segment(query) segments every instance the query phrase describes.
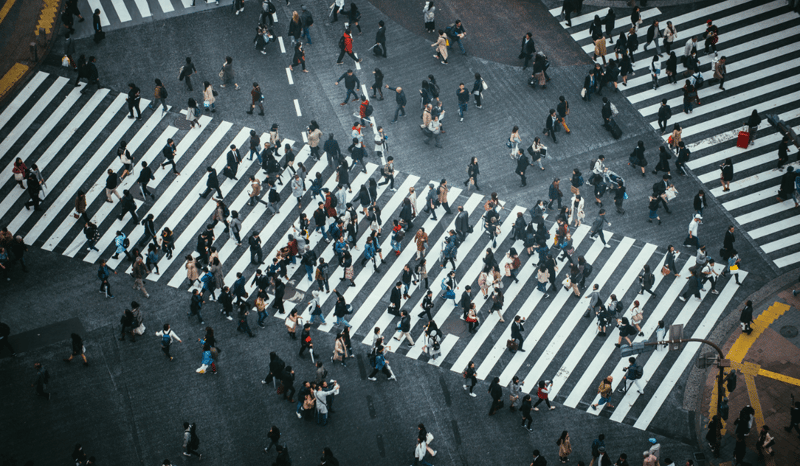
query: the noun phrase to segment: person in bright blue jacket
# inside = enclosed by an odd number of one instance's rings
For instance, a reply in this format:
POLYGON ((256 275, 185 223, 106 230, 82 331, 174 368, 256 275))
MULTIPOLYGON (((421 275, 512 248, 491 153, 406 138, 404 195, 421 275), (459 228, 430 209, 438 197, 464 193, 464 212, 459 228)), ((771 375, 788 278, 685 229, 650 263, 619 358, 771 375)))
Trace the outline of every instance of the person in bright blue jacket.
POLYGON ((215 363, 212 354, 210 345, 204 343, 203 350, 203 355, 202 360, 201 367, 195 371, 200 374, 204 374, 210 365, 213 374, 217 374, 215 363))

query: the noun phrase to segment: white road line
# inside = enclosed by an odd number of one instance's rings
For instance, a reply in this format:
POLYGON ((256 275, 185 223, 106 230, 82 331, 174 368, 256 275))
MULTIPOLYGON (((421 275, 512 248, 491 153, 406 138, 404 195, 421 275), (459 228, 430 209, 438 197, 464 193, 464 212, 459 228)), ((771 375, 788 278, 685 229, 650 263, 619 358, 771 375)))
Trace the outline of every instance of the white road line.
MULTIPOLYGON (((213 148, 222 138, 233 124, 222 122, 199 151, 195 152, 189 162, 181 171, 181 176, 175 176, 172 182, 156 201, 148 212, 136 213, 144 217, 148 213, 152 213, 157 218, 163 210, 167 208, 172 199, 202 163, 213 148)), ((84 257, 83 261, 93 263, 97 261, 107 246, 112 244, 117 230, 121 231, 132 216, 127 215, 121 220, 115 220, 108 228, 96 245, 100 252, 91 251, 84 257)), ((202 131, 189 131, 176 146, 177 157, 175 157, 176 163, 180 157, 189 150, 195 141, 202 133, 202 131)), ((172 171, 167 169, 160 169, 154 173, 156 179, 153 184, 165 178, 172 171)), ((127 235, 131 244, 135 244, 136 239, 142 234, 135 227, 132 232, 127 235)), ((109 259, 107 264, 113 269, 124 259, 121 257, 117 259, 109 259)), ((211 118, 202 115, 199 121, 203 128, 207 128, 211 118)), ((116 204, 108 203, 111 208, 108 213, 116 204)))
MULTIPOLYGON (((16 113, 27 101, 32 95, 46 79, 50 74, 40 71, 35 74, 24 88, 20 90, 20 91, 14 99, 3 111, 0 115, 0 128, 1 130, 16 113)), ((0 151, 0 155, 4 154, 5 152, 0 151)))
MULTIPOLYGON (((80 128, 86 120, 102 101, 109 92, 109 89, 99 89, 73 118, 68 125, 63 128, 61 132, 42 155, 35 162, 40 170, 44 173, 47 166, 55 157, 80 128)), ((20 189, 13 189, 0 204, 0 217, 4 216, 14 204, 24 191, 20 189)), ((26 144, 26 148, 33 142, 31 151, 35 150, 38 145, 41 141, 37 140, 26 144)), ((46 135, 53 127, 47 127, 46 135)), ((8 164, 13 167, 13 160, 8 164)), ((10 168, 4 173, 11 173, 10 168)), ((55 189, 55 184, 50 185, 55 189)), ((58 120, 51 122, 55 124, 58 120)), ((51 123, 49 118, 47 123, 51 123)), ((45 174, 45 179, 49 178, 45 174)), ((67 100, 71 100, 68 96, 67 100)))
POLYGON ((797 226, 797 220, 795 217, 791 217, 753 230, 748 230, 747 232, 754 240, 774 233, 778 231, 793 228, 797 226))
MULTIPOLYGON (((158 179, 158 170, 157 165, 153 163, 156 156, 160 154, 162 149, 166 144, 167 139, 171 138, 179 130, 175 127, 169 125, 156 140, 150 148, 139 161, 147 161, 148 164, 153 166, 154 174, 158 179)), ((100 225, 116 205, 112 203, 102 202, 101 205, 91 217, 94 223, 100 225)), ((66 249, 63 254, 70 257, 74 257, 86 241, 83 235, 79 233, 66 249)), ((86 192, 87 205, 91 205, 93 201, 103 193, 105 188, 105 184, 101 182, 97 182, 86 192)), ((134 178, 130 177, 123 180, 118 189, 128 189, 134 184, 134 178)), ((159 121, 162 118, 153 114, 145 125, 149 125, 151 120, 159 121)), ((111 166, 116 168, 122 166, 117 157, 111 166)), ((136 143, 135 139, 130 143, 136 143)))
POLYGON ((302 137, 305 144, 308 144, 308 136, 306 131, 302 131, 304 132, 301 132, 302 137))
MULTIPOLYGON (((60 76, 42 96, 18 122, 15 126, 0 143, 0 157, 5 156, 8 152, 19 139, 31 126, 34 122, 43 112, 50 103, 59 93, 64 86, 69 80, 60 76)), ((19 152, 18 156, 24 160, 32 153, 30 152, 19 152)), ((72 92, 68 98, 74 103, 79 95, 72 92)), ((2 173, 10 173, 16 156, 10 161, 8 170, 2 173)), ((16 109, 7 116, 10 118, 16 110, 16 109)))
POLYGON ((172 5, 170 0, 158 0, 161 9, 164 13, 168 13, 174 11, 174 7, 172 5))
MULTIPOLYGON (((563 405, 575 408, 589 389, 593 390, 596 385, 598 373, 602 370, 606 362, 616 350, 615 344, 618 339, 619 333, 618 328, 614 327, 600 349, 596 351, 591 362, 584 371, 579 380, 571 390, 563 405)), ((644 337, 633 336, 632 342, 646 341, 655 330, 658 322, 666 315, 670 308, 669 304, 661 306, 657 304, 651 315, 643 314, 646 318, 644 323, 640 325, 644 337)), ((666 293, 662 297, 661 303, 672 303, 680 292, 685 282, 675 279, 666 293)), ((636 299, 632 301, 623 315, 631 319, 634 301, 639 301, 640 310, 644 311, 647 304, 653 296, 646 293, 640 295, 636 295, 636 299)), ((682 278, 688 275, 688 268, 694 264, 690 256, 681 272, 682 278)), ((654 273, 655 281, 652 289, 656 291, 663 278, 662 273, 654 273)), ((653 270, 660 271, 666 259, 665 255, 653 270)), ((624 360, 620 360, 618 371, 622 369, 624 360)), ((591 403, 597 403, 597 398, 591 403)))
POLYGON ((446 358, 449 353, 454 347, 458 340, 458 337, 452 334, 447 334, 444 339, 440 345, 440 349, 441 353, 439 357, 436 358, 436 360, 431 359, 428 363, 435 366, 440 367, 442 363, 446 358))
MULTIPOLYGON (((527 382, 523 390, 527 393, 536 388, 536 382, 544 377, 545 371, 557 354, 571 332, 580 322, 589 303, 583 295, 567 317, 562 321, 558 331, 536 360, 535 364, 523 379, 527 382)), ((600 271, 590 284, 587 281, 587 290, 591 290, 596 283, 602 289, 634 242, 632 238, 624 237, 609 259, 605 263, 600 271)), ((597 257, 603 248, 602 241, 596 241, 586 254, 590 259, 590 264, 597 257)), ((609 233, 607 240, 612 235, 609 233)), ((590 322, 590 326, 595 324, 590 322)))
MULTIPOLYGON (((681 277, 676 277, 649 315, 645 313, 644 325, 641 325, 643 337, 636 337, 633 342, 647 342, 655 332, 659 321, 664 318, 686 285, 686 280, 689 276, 689 268, 695 264, 694 256, 689 256, 680 273, 681 277)), ((567 399, 565 405, 573 407, 577 406, 586 390, 589 386, 593 388, 598 384, 596 374, 600 371, 613 350, 604 347, 605 351, 601 350, 593 361, 598 366, 589 366, 597 369, 593 372, 588 371, 590 376, 587 380, 582 379, 567 399)), ((626 358, 620 358, 614 369, 606 374, 615 376, 611 389, 615 390, 622 380, 624 373, 623 368, 629 364, 626 358)), ((651 295, 641 295, 640 304, 640 309, 644 311, 646 303, 651 299, 651 295)), ((600 405, 596 411, 589 406, 586 411, 597 416, 607 405, 600 405)), ((589 405, 599 403, 599 395, 595 395, 589 405)), ((663 278, 659 272, 656 276, 657 284, 663 278)), ((613 341, 610 337, 604 345, 611 345, 613 341)), ((612 332, 612 338, 619 335, 616 329, 616 333, 612 332)))
MULTIPOLYGON (((102 163, 105 158, 110 156, 113 161, 118 159, 113 152, 119 143, 136 120, 123 117, 116 128, 105 140, 88 161, 84 163, 80 171, 72 177, 68 186, 61 190, 57 198, 29 231, 26 236, 33 244, 61 211, 65 207, 74 205, 74 197, 83 184, 102 163)), ((68 223, 65 229, 57 228, 41 248, 52 251, 57 243, 75 222, 68 223), (54 240, 55 244, 51 243, 50 239, 54 240)), ((66 218, 75 220, 71 213, 73 209, 69 209, 66 218)), ((105 175, 101 173, 101 179, 105 175)))
MULTIPOLYGON (((423 256, 426 261, 426 267, 430 269, 428 272, 430 285, 429 288, 422 288, 422 281, 419 287, 423 289, 422 295, 416 304, 410 307, 406 301, 406 308, 409 309, 410 325, 412 331, 416 324, 420 319, 419 314, 419 310, 426 294, 429 289, 433 292, 434 301, 437 292, 433 289, 449 271, 445 268, 439 267, 435 267, 438 258, 439 250, 435 250, 437 245, 442 244, 449 235, 448 231, 455 229, 455 217, 452 222, 444 229, 442 234, 436 242, 429 240, 428 244, 435 246, 428 248, 423 256), (427 263, 428 257, 431 257, 431 264, 427 263)), ((473 233, 468 235, 458 248, 459 256, 463 258, 469 255, 472 248, 479 240, 481 235, 473 233)), ((475 193, 463 205, 464 211, 470 214, 481 204, 482 195, 475 193)), ((409 350, 409 355, 413 352, 417 352, 414 358, 418 357, 424 343, 424 330, 415 341, 414 347, 409 350)), ((388 324, 381 325, 377 324, 372 327, 388 328, 388 324)), ((366 337, 363 342, 366 344, 372 344, 366 337)), ((462 260, 457 259, 457 266, 461 265, 462 260)), ((396 347, 392 347, 391 351, 396 350, 396 347)))
POLYGON ((774 261, 777 266, 782 268, 790 266, 800 262, 800 251, 792 254, 778 258, 774 259, 774 261))
MULTIPOLYGON (((766 207, 741 215, 734 217, 735 220, 742 225, 767 218, 767 217, 791 210, 795 208, 794 199, 790 199, 779 203, 775 203, 766 207)), ((771 191, 777 196, 778 188, 773 188, 771 191)))
MULTIPOLYGON (((137 165, 141 166, 141 162, 146 161, 149 165, 151 160, 144 159, 140 160, 135 154, 139 147, 155 128, 163 117, 163 112, 154 112, 143 126, 142 125, 126 147, 131 154, 135 157, 137 165)), ((78 220, 72 214, 71 208, 63 221, 45 242, 41 249, 53 251, 78 220)), ((102 182, 108 169, 112 169, 116 172, 123 166, 118 157, 112 157, 111 162, 107 168, 101 172, 101 179, 94 183, 86 192, 86 198, 87 206, 91 206, 92 203, 105 186, 102 182)), ((116 145, 116 141, 112 144, 113 138, 109 137, 98 152, 109 156, 116 145)), ((136 175, 131 174, 128 185, 123 187, 124 181, 118 189, 126 189, 133 185, 136 175)), ((147 105, 151 102, 142 98, 140 105, 147 105)), ((66 198, 65 205, 70 205, 71 199, 66 198)), ((84 239, 79 232, 76 239, 84 239)), ((82 186, 83 180, 78 186, 82 186)), ((121 139, 122 135, 115 140, 121 139)), ((99 160, 97 165, 101 165, 99 160)), ((70 185, 76 181, 73 180, 70 185)), ((129 121, 133 120, 125 118, 129 121)))
POLYGON ((151 11, 147 2, 147 0, 134 0, 135 3, 139 11, 142 18, 145 18, 153 16, 152 15, 151 11))
MULTIPOLYGON (((291 70, 287 66, 286 71, 287 76, 289 84, 289 85, 293 85, 294 83, 291 70)), ((296 99, 295 102, 297 102, 296 99)), ((299 113, 299 110, 298 111, 299 113)))
POLYGON ((274 22, 277 23, 278 21, 278 17, 276 13, 273 13, 272 16, 274 22))
POLYGON ((117 14, 117 15, 121 22, 126 22, 131 21, 131 17, 125 5, 123 0, 110 0, 117 14))
MULTIPOLYGON (((573 349, 565 360, 552 380, 554 384, 549 395, 554 399, 565 385, 588 350, 593 346, 593 342, 597 339, 596 325, 589 325, 577 343, 572 345, 573 349)), ((647 243, 642 249, 628 268, 624 275, 617 283, 615 289, 608 295, 613 294, 621 300, 633 285, 639 273, 648 262, 656 250, 656 245, 647 243)), ((615 340, 614 330, 618 331, 615 323, 610 323, 609 328, 611 335, 604 343, 615 340)), ((656 269, 656 274, 660 275, 656 269)))
MULTIPOLYGON (((724 192, 721 190, 723 189, 721 185, 710 190, 711 194, 719 198, 752 186, 779 178, 785 173, 785 168, 782 170, 770 170, 753 175, 739 180, 735 180, 730 183, 730 191, 724 192)), ((800 166, 800 162, 795 162, 790 164, 785 165, 785 167, 791 166, 797 170, 800 166)), ((776 187, 776 196, 777 194, 777 185, 776 187)))
MULTIPOLYGON (((106 109, 89 130, 85 132, 83 136, 78 143, 71 147, 71 151, 62 161, 57 168, 50 173, 45 179, 54 190, 64 175, 67 175, 70 169, 78 160, 104 129, 111 121, 122 107, 126 99, 126 94, 119 94, 106 109)), ((28 218, 32 215, 33 211, 26 208, 18 214, 8 227, 10 231, 16 231, 20 229, 28 218)), ((35 227, 24 236, 32 243, 36 241, 41 232, 40 228, 35 227)), ((50 220, 46 213, 40 218, 40 222, 44 221, 46 226, 50 220)), ((46 165, 39 167, 41 171, 45 170, 46 165)), ((48 194, 53 194, 51 190, 48 194)), ((98 161, 94 161, 95 165, 98 161)))
POLYGON ((760 245, 761 249, 766 253, 773 253, 800 243, 800 233, 799 233, 786 237, 780 239, 772 242, 760 245))
POLYGON ((298 99, 294 99, 294 104, 296 111, 298 117, 302 116, 302 114, 300 108, 298 99))
POLYGON ((94 11, 99 9, 101 11, 100 16, 101 22, 101 26, 105 27, 110 25, 110 23, 102 5, 99 0, 87 0, 90 6, 90 11, 94 11))
MULTIPOLYGON (((599 15, 602 19, 606 15, 608 11, 608 7, 606 7, 599 10, 589 13, 578 16, 572 17, 570 20, 573 28, 585 23, 590 23, 593 21, 594 15, 599 15)), ((549 10, 552 16, 556 17, 560 17, 563 7, 557 7, 549 10)), ((566 29, 570 29, 570 27, 566 25, 566 21, 562 21, 562 26, 566 29)))
MULTIPOLYGON (((665 400, 673 391, 676 384, 686 369, 694 360, 695 355, 700 348, 700 343, 691 342, 685 346, 665 377, 649 400, 643 411, 639 415, 633 427, 646 431, 665 400)), ((738 289, 736 283, 729 280, 725 287, 720 293, 712 306, 706 313, 702 321, 690 338, 704 339, 711 331, 738 289)), ((747 275, 745 271, 739 271, 739 277, 742 282, 747 275)), ((636 390, 632 390, 629 394, 637 398, 636 390)), ((624 419, 624 412, 620 419, 624 419)))
MULTIPOLYGON (((592 38, 588 30, 589 25, 593 20, 595 14, 598 14, 602 20, 607 12, 607 8, 602 10, 602 15, 598 12, 594 12, 581 17, 589 17, 585 27, 581 30, 570 35, 576 42, 592 38)), ((662 15, 658 8, 645 10, 640 12, 640 16, 643 22, 641 24, 637 35, 643 38, 646 38, 646 31, 649 26, 649 19, 662 15)), ((612 39, 616 39, 621 31, 627 31, 631 28, 630 15, 617 18, 615 22, 615 27, 612 33, 612 39), (613 34, 616 30, 617 34, 613 34)), ((607 46, 609 51, 613 50, 613 45, 607 42, 607 46)), ((575 19, 571 19, 573 26, 575 26, 575 19)), ((567 29, 569 29, 564 21, 562 24, 567 29)), ((594 50, 593 43, 590 51, 594 50)), ((586 46, 582 47, 586 50, 586 46)), ((642 40, 642 45, 645 43, 642 40)), ((603 29, 605 32, 605 25, 603 29)))
MULTIPOLYGON (((745 207, 751 204, 771 198, 775 198, 778 191, 778 186, 771 186, 771 187, 749 194, 743 196, 727 202, 722 203, 722 207, 732 213, 732 211, 745 207)), ((786 202, 790 202, 792 208, 794 206, 793 200, 785 201, 786 202)), ((739 222, 739 216, 735 219, 739 222)), ((748 215, 752 214, 752 212, 747 214, 748 215)))
MULTIPOLYGON (((506 343, 511 337, 511 327, 514 318, 517 314, 523 319, 527 319, 544 296, 541 292, 537 290, 531 292, 524 303, 509 320, 502 334, 497 340, 487 356, 477 369, 478 377, 482 380, 486 380, 507 349, 506 343)), ((572 293, 560 286, 556 289, 551 289, 550 293, 558 293, 547 309, 536 323, 535 327, 526 337, 525 341, 529 350, 533 348, 541 337, 541 333, 548 326, 559 311, 549 312, 551 309, 560 309, 572 293), (555 303, 560 302, 557 308, 555 303)), ((516 352, 501 373, 500 378, 502 384, 507 385, 522 365, 528 355, 526 352, 516 352)), ((582 225, 573 233, 573 245, 576 250, 586 237, 590 230, 588 226, 582 225)), ((529 271, 522 283, 526 284, 538 271, 538 266, 531 257, 529 266, 523 266, 529 271)), ((516 289, 513 295, 509 293, 507 301, 511 305, 520 290, 516 289)), ((557 261, 558 270, 569 270, 565 267, 566 259, 557 261)), ((554 235, 558 224, 554 224, 550 231, 551 235, 554 235)), ((537 283, 538 279, 533 278, 533 283, 537 283)), ((590 256, 589 261, 594 260, 590 256)))
POLYGON ((282 54, 285 54, 286 52, 282 36, 278 36, 278 40, 280 48, 282 54))

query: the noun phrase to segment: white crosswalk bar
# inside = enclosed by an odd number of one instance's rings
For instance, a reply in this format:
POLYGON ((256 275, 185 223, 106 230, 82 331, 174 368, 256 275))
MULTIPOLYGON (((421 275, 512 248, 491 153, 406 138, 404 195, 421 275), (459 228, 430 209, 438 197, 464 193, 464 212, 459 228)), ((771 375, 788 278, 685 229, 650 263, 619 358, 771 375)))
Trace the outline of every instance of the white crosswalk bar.
POLYGON ((778 240, 768 243, 760 245, 761 249, 766 253, 770 254, 795 245, 800 243, 800 232, 787 237, 782 238, 778 240))
MULTIPOLYGON (((640 11, 640 16, 643 21, 638 33, 639 36, 646 37, 646 29, 649 27, 648 20, 661 15, 660 9, 656 8, 640 11)), ((630 15, 615 20, 615 29, 611 33, 617 32, 611 39, 616 39, 621 31, 627 31, 631 28, 630 15), (619 26, 619 24, 624 24, 624 26, 619 26)), ((591 16, 590 20, 586 22, 586 27, 581 31, 571 34, 571 36, 576 42, 592 38, 588 28, 593 20, 594 14, 583 16, 591 16)), ((591 53, 594 49, 594 45, 591 44, 591 53)), ((604 19, 604 15, 600 15, 600 19, 604 19)), ((605 35, 605 26, 602 27, 605 35)), ((607 42, 607 46, 613 47, 607 42)), ((583 46, 584 50, 588 46, 583 46)), ((572 21, 574 27, 574 18, 572 21)), ((565 22, 562 26, 566 26, 565 22)), ((665 22, 663 27, 666 27, 665 22)))
MULTIPOLYGON (((553 386, 550 393, 550 398, 555 398, 558 394, 566 385, 568 379, 574 372, 577 366, 597 338, 597 333, 596 326, 590 324, 585 330, 578 343, 573 345, 573 348, 569 355, 562 364, 557 373, 553 378, 553 386)), ((615 288, 610 294, 616 295, 618 299, 622 299, 630 288, 635 286, 635 281, 640 272, 656 250, 656 246, 648 242, 642 249, 628 268, 624 275, 617 283, 615 288)), ((607 329, 608 333, 613 334, 616 326, 613 322, 607 329)), ((613 341, 613 335, 606 339, 613 341)))
POLYGON ((444 339, 440 345, 440 349, 441 355, 434 360, 432 358, 428 363, 437 367, 440 367, 442 363, 446 358, 451 350, 454 348, 459 338, 453 334, 447 334, 444 339))
MULTIPOLYGON (((722 207, 729 211, 733 211, 747 206, 751 204, 771 198, 775 198, 779 189, 776 185, 750 194, 745 195, 734 200, 722 203, 722 207)), ((735 219, 739 222, 739 216, 735 219)), ((777 171, 779 169, 771 169, 777 171)), ((793 201, 792 206, 793 208, 793 201)))
MULTIPOLYGON (((734 217, 735 220, 742 225, 766 218, 772 215, 776 215, 796 208, 793 199, 788 200, 765 207, 752 212, 734 217)), ((777 196, 778 189, 777 187, 770 190, 777 196)))
POLYGON ((152 13, 146 0, 134 0, 141 17, 146 18, 152 16, 152 13))
MULTIPOLYGON (((552 322, 561 306, 556 307, 553 303, 560 302, 562 306, 573 292, 564 290, 562 286, 549 290, 552 294, 556 295, 551 303, 536 322, 534 329, 530 330, 525 340, 529 350, 535 347, 543 332, 552 322)), ((495 343, 489 353, 477 369, 478 375, 482 380, 488 378, 492 370, 507 349, 506 343, 511 337, 511 329, 513 319, 506 326, 501 336, 495 343)), ((500 376, 501 385, 506 386, 521 367, 529 353, 517 351, 506 365, 500 376)), ((533 291, 516 313, 523 319, 528 319, 531 314, 544 296, 540 291, 533 291)), ((583 242, 589 232, 589 226, 582 225, 574 231, 572 238, 575 249, 583 242)), ((537 265, 531 258, 529 280, 539 271, 537 265)), ((557 261, 558 269, 569 275, 565 259, 557 261)), ((557 223, 551 229, 551 235, 555 235, 557 223)), ((538 279, 533 278, 532 282, 537 283, 538 279)), ((559 284, 558 277, 555 283, 559 284)))
POLYGON ((782 230, 786 230, 797 226, 797 218, 792 217, 767 225, 746 232, 755 240, 782 230))
MULTIPOLYGON (((25 115, 0 143, 0 157, 5 156, 12 147, 42 113, 50 103, 59 93, 64 86, 69 80, 60 76, 31 108, 25 115)), ((30 153, 20 152, 19 155, 24 161, 30 153)), ((13 163, 16 158, 15 156, 8 166, 13 167, 13 163)))
MULTIPOLYGON (((800 166, 800 162, 795 162, 790 164, 785 165, 783 171, 777 170, 770 170, 738 180, 735 180, 730 183, 730 191, 724 192, 721 190, 723 189, 721 185, 710 190, 711 194, 719 198, 752 186, 779 178, 785 173, 785 169, 789 166, 793 166, 797 170, 800 166)), ((777 193, 777 185, 776 187, 776 195, 777 193)))
MULTIPOLYGON (((1 130, 16 113, 27 101, 45 80, 50 75, 47 73, 39 71, 34 75, 26 86, 21 90, 10 104, 0 114, 0 128, 1 130)), ((6 151, 0 151, 0 156, 4 155, 6 151)))
POLYGON ((101 11, 100 16, 101 22, 101 26, 105 27, 111 24, 109 21, 105 11, 100 2, 100 0, 87 0, 90 6, 90 10, 93 12, 98 9, 101 11))
MULTIPOLYGON (((587 23, 591 23, 593 21, 594 15, 598 15, 602 18, 604 18, 608 11, 608 7, 606 7, 599 10, 578 16, 572 17, 570 20, 573 28, 581 24, 587 23)), ((557 7, 549 10, 552 16, 557 17, 561 15, 563 8, 561 7, 557 7)), ((568 29, 571 27, 566 26, 566 22, 562 22, 565 24, 561 25, 566 29, 568 29)))
POLYGON ((174 8, 170 0, 158 0, 159 5, 161 9, 164 13, 168 13, 174 11, 174 8))
MULTIPOLYGON (((571 332, 579 323, 589 303, 583 296, 562 323, 559 330, 541 354, 530 371, 524 378, 526 385, 523 390, 528 393, 536 387, 537 381, 543 379, 545 371, 557 354, 571 332)), ((635 241, 631 238, 624 237, 611 256, 591 283, 587 283, 587 289, 592 289, 595 283, 602 289, 635 241)), ((603 243, 597 240, 584 257, 590 257, 589 262, 594 262, 603 248, 603 243)), ((612 236, 610 232, 606 237, 606 241, 612 236)))
MULTIPOLYGON (((676 384, 686 369, 694 360, 695 355, 700 348, 700 343, 691 342, 686 345, 652 396, 634 424, 635 429, 647 430, 665 400, 673 391, 676 384)), ((738 289, 737 284, 729 280, 725 287, 720 293, 700 324, 691 337, 704 340, 711 331, 738 289)), ((748 275, 745 271, 739 271, 740 283, 748 275)), ((637 392, 633 390, 629 393, 635 396, 637 392)))
POLYGON ((774 259, 775 264, 779 267, 784 268, 796 264, 800 261, 800 251, 792 254, 778 258, 774 259))

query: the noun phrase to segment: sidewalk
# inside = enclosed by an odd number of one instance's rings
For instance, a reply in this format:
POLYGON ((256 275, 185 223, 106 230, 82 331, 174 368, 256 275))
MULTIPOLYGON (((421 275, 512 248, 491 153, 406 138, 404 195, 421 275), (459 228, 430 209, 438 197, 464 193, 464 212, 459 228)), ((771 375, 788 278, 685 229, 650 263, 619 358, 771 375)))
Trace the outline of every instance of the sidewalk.
POLYGON ((0 43, 4 44, 0 52, 0 108, 2 108, 4 100, 11 95, 16 87, 26 81, 26 77, 41 63, 48 52, 48 48, 59 28, 59 19, 61 8, 61 0, 7 0, 0 10, 0 43), (31 43, 37 43, 37 62, 31 52, 31 43), (44 37, 39 37, 39 29, 44 29, 44 37))
MULTIPOLYGON (((751 405, 755 412, 754 426, 746 441, 748 450, 744 460, 750 464, 783 465, 796 464, 796 459, 800 453, 800 440, 796 432, 788 433, 784 429, 789 423, 789 413, 792 393, 800 402, 800 334, 800 296, 792 296, 792 289, 800 289, 797 279, 797 271, 792 271, 790 277, 795 277, 788 285, 759 302, 754 303, 753 330, 750 335, 743 333, 740 325, 730 334, 722 348, 733 369, 737 370, 737 384, 733 392, 727 392, 729 409, 728 419, 724 426, 719 459, 714 457, 705 438, 710 417, 717 412, 717 390, 716 377, 719 371, 715 366, 708 369, 699 412, 700 427, 698 434, 700 444, 709 464, 723 466, 732 465, 735 440, 733 423, 744 406, 751 405), (774 457, 759 458, 755 447, 762 425, 768 425, 775 440, 774 457)), ((737 321, 744 303, 731 310, 731 319, 734 315, 737 321)))

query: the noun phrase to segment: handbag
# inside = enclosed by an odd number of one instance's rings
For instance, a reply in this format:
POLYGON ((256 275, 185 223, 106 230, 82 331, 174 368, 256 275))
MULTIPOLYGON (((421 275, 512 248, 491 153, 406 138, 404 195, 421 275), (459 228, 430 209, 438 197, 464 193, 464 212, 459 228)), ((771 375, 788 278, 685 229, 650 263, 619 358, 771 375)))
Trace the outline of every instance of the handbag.
POLYGON ((586 88, 583 88, 580 95, 581 95, 582 98, 585 98, 586 94, 586 88))
POLYGON ((215 97, 217 97, 219 94, 216 90, 212 89, 212 95, 215 97))
POLYGON ((565 288, 569 289, 571 286, 571 281, 569 277, 568 277, 563 280, 562 284, 565 288))
POLYGON ((637 323, 641 322, 643 319, 642 313, 640 312, 636 314, 633 314, 631 317, 632 322, 637 323))
POLYGON ((430 444, 434 439, 434 437, 432 433, 428 432, 426 436, 426 444, 430 444))
POLYGON ((222 69, 219 73, 219 77, 222 78, 223 78, 224 72, 222 69))
POLYGON ((512 149, 512 144, 510 140, 507 140, 505 143, 506 147, 510 149, 511 147, 512 149))
POLYGON ((208 100, 204 100, 203 102, 203 106, 206 108, 209 108, 210 106, 210 102, 208 100))
POLYGON ((488 86, 485 81, 481 80, 481 84, 483 91, 488 90, 488 86))
POLYGON ((661 271, 662 275, 665 276, 669 275, 670 273, 670 269, 666 266, 662 266, 661 271))

